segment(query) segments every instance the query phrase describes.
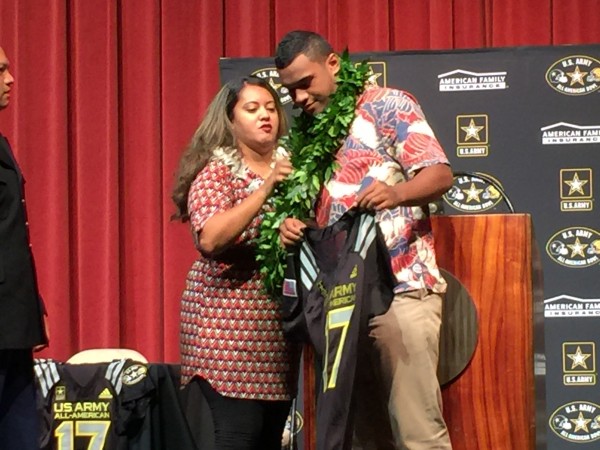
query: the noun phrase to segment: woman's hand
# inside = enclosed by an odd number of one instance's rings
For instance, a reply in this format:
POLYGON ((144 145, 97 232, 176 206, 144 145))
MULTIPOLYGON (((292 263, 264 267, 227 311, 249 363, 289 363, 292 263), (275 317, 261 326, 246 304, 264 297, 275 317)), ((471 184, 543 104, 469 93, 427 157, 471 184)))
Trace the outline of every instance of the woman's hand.
POLYGON ((278 157, 275 162, 273 168, 269 177, 265 179, 264 186, 268 195, 272 192, 276 185, 286 179, 293 171, 293 167, 291 163, 288 158, 284 157, 278 157))

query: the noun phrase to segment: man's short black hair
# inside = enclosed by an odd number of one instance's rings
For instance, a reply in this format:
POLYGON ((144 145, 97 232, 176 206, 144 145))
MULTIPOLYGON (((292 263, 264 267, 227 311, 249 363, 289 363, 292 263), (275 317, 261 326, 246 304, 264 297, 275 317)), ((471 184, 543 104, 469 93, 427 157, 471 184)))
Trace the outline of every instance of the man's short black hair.
POLYGON ((331 45, 320 35, 311 31, 297 30, 286 34, 278 44, 275 55, 275 64, 278 69, 282 69, 290 65, 295 58, 301 54, 303 54, 311 60, 317 60, 324 59, 333 52, 331 45))

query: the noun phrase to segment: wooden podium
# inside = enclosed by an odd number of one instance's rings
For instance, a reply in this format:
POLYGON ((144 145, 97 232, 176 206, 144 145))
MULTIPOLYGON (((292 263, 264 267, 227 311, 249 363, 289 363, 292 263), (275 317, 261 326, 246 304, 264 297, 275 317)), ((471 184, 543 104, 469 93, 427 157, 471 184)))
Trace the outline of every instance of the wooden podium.
MULTIPOLYGON (((465 358, 463 341, 472 340, 472 348, 463 364, 464 370, 443 387, 444 414, 455 450, 532 450, 536 448, 536 416, 538 429, 544 427, 544 411, 543 392, 538 392, 536 406, 536 389, 543 390, 543 378, 534 377, 534 307, 543 307, 540 264, 529 214, 496 214, 488 215, 432 216, 438 265, 460 282, 469 295, 474 305, 472 317, 461 313, 465 308, 454 308, 453 298, 446 298, 445 311, 454 312, 454 317, 445 317, 444 321, 453 320, 444 332, 463 337, 454 340, 446 336, 445 345, 441 350, 440 364, 453 365, 453 359, 465 358)), ((304 450, 315 450, 314 398, 315 376, 312 365, 312 352, 308 351, 304 358, 304 450)), ((542 322, 538 322, 536 337, 536 353, 543 353, 543 337, 542 322)))
MULTIPOLYGON (((465 370, 455 380, 443 387, 444 414, 455 450, 533 450, 536 445, 536 381, 534 377, 534 308, 542 305, 541 290, 541 269, 533 235, 530 215, 523 214, 497 215, 439 216, 432 218, 438 265, 458 279, 470 294, 477 312, 478 333, 474 354, 465 370)), ((543 333, 537 333, 536 339, 543 338, 543 333)), ((446 355, 440 360, 449 359, 452 355, 446 355)))

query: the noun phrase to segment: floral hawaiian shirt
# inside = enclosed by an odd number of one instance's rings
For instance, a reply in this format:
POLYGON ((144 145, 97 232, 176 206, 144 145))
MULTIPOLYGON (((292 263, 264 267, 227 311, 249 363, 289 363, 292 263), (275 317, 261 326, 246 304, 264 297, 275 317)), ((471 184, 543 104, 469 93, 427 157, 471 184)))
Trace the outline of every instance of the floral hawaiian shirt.
MULTIPOLYGON (((364 180, 371 178, 393 185, 409 180, 422 168, 438 164, 448 164, 448 160, 415 99, 406 92, 388 88, 370 87, 365 90, 358 100, 355 117, 348 135, 336 156, 338 165, 331 180, 325 186, 317 203, 316 218, 320 227, 334 223, 352 206, 364 180)), ((434 242, 430 221, 425 207, 399 207, 376 212, 376 218, 386 242, 390 257, 392 269, 397 281, 395 293, 424 288, 440 293, 445 292, 446 284, 437 266, 434 248, 434 242)))

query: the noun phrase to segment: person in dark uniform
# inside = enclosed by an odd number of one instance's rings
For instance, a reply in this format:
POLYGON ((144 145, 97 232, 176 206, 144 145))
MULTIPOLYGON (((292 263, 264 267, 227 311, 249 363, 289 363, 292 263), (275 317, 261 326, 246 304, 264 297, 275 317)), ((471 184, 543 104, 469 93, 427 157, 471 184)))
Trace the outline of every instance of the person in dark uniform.
MULTIPOLYGON (((47 336, 44 323, 45 310, 38 290, 33 259, 29 242, 28 226, 23 193, 23 177, 7 140, 0 133, 0 448, 26 450, 39 448, 38 440, 39 430, 36 412, 33 364, 33 351, 47 346, 47 336)), ((4 51, 0 46, 0 111, 9 105, 14 79, 9 70, 9 62, 4 51)))

